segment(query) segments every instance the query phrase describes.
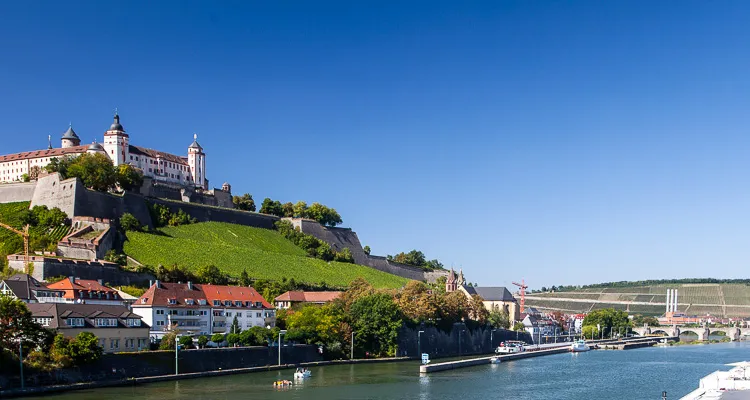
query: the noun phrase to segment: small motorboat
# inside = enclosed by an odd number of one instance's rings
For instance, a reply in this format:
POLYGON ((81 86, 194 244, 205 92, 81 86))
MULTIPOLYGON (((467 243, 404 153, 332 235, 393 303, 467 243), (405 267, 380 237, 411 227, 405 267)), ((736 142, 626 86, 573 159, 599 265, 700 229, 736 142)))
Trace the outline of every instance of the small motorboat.
POLYGON ((573 352, 585 352, 590 350, 590 348, 586 343, 584 340, 577 340, 571 344, 570 351, 573 352))
POLYGON ((490 363, 493 364, 500 364, 502 362, 501 357, 497 356, 495 356, 490 358, 490 363))
POLYGON ((291 381, 287 380, 278 380, 273 383, 273 386, 278 388, 279 387, 287 387, 292 385, 293 384, 291 381))
POLYGON ((298 368, 295 372, 294 376, 296 380, 297 379, 303 379, 308 378, 311 376, 311 372, 309 369, 305 368, 298 368))

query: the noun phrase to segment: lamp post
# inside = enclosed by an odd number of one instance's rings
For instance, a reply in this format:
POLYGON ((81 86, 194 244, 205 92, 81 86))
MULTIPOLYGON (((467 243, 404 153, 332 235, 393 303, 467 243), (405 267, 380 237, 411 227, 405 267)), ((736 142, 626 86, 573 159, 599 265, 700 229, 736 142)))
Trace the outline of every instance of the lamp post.
POLYGON ((355 331, 352 331, 351 336, 351 344, 350 355, 350 359, 354 360, 354 337, 355 331))
POLYGON ((463 332, 463 330, 461 330, 460 329, 458 339, 459 337, 459 344, 458 342, 459 348, 459 357, 461 357, 461 336, 463 332))
POLYGON ((420 359, 421 357, 421 334, 425 332, 423 330, 419 330, 421 331, 418 331, 418 353, 417 358, 420 359))
POLYGON ((492 344, 494 343, 493 338, 493 333, 498 329, 495 329, 491 330, 490 350, 492 350, 494 345, 492 344))
POLYGON ((174 342, 175 350, 175 375, 178 375, 178 360, 179 340, 179 335, 175 335, 175 344, 174 342))
POLYGON ((21 389, 23 390, 25 389, 24 376, 23 360, 22 345, 22 341, 19 337, 19 357, 20 371, 20 375, 21 389))
POLYGON ((281 348, 282 346, 281 337, 287 333, 287 330, 281 330, 279 331, 278 340, 279 349, 278 352, 278 364, 280 367, 281 363, 281 348))

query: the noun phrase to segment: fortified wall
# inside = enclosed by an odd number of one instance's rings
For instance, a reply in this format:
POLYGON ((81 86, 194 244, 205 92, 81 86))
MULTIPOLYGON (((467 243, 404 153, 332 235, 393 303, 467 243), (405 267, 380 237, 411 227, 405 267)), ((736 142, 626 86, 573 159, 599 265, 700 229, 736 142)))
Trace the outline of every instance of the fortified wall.
MULTIPOLYGON (((46 281, 49 277, 74 276, 81 279, 94 280, 102 279, 107 284, 116 286, 137 285, 146 286, 150 280, 156 279, 151 274, 125 271, 116 264, 104 261, 90 261, 41 256, 30 256, 29 262, 32 266, 31 276, 40 281, 46 281)), ((18 271, 25 271, 24 255, 9 255, 8 259, 9 267, 18 271)))
POLYGON ((533 340, 527 331, 512 331, 504 329, 494 329, 486 327, 476 328, 470 331, 462 322, 454 325, 450 332, 445 332, 435 327, 425 327, 417 328, 404 326, 399 330, 398 339, 399 356, 417 357, 419 351, 430 354, 430 358, 447 357, 452 357, 461 355, 484 354, 492 353, 501 342, 512 340, 519 340, 531 344, 533 340), (421 335, 417 331, 422 331, 421 335))
POLYGON ((420 268, 408 265, 388 261, 385 257, 369 255, 365 253, 357 234, 352 230, 348 228, 342 228, 326 227, 313 220, 298 218, 283 218, 290 221, 295 228, 299 228, 301 232, 311 235, 327 243, 336 251, 341 251, 345 248, 349 248, 353 256, 355 263, 371 267, 378 270, 409 279, 424 281, 434 283, 439 277, 448 275, 448 271, 425 271, 420 268))

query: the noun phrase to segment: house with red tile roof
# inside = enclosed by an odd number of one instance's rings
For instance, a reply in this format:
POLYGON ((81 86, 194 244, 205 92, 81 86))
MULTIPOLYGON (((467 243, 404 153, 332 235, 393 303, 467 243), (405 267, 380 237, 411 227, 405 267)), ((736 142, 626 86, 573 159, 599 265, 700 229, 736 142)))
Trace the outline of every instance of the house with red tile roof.
POLYGON ((151 337, 160 338, 171 330, 178 329, 182 332, 197 335, 210 335, 216 333, 228 333, 235 317, 237 318, 240 329, 246 329, 255 326, 275 326, 275 310, 254 288, 248 287, 185 283, 175 283, 161 282, 157 280, 153 282, 147 291, 132 304, 133 312, 143 317, 144 321, 152 326, 151 337))
POLYGON ((116 290, 104 285, 102 281, 90 280, 85 280, 73 277, 68 277, 57 282, 51 283, 46 285, 47 289, 63 293, 62 297, 51 299, 40 300, 40 302, 50 302, 67 303, 90 304, 115 305, 124 305, 124 301, 116 290))
POLYGON ((340 296, 343 293, 339 291, 289 291, 275 298, 276 309, 287 309, 297 304, 324 304, 334 300, 340 296))

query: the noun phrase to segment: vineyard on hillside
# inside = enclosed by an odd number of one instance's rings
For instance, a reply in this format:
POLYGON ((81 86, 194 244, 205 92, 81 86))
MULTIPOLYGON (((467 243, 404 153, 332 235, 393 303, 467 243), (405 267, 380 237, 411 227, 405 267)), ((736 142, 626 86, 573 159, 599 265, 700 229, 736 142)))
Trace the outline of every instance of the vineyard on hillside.
POLYGON ((207 222, 176 227, 160 228, 156 233, 128 232, 124 248, 126 254, 144 264, 154 266, 160 265, 170 266, 175 264, 186 267, 194 271, 204 265, 216 265, 224 272, 238 278, 245 268, 251 278, 279 280, 294 278, 297 282, 316 283, 324 282, 335 286, 345 286, 358 277, 362 277, 375 286, 385 288, 398 288, 406 283, 407 279, 379 271, 372 268, 354 264, 324 261, 307 257, 306 252, 293 244, 275 231, 227 223, 207 222))

